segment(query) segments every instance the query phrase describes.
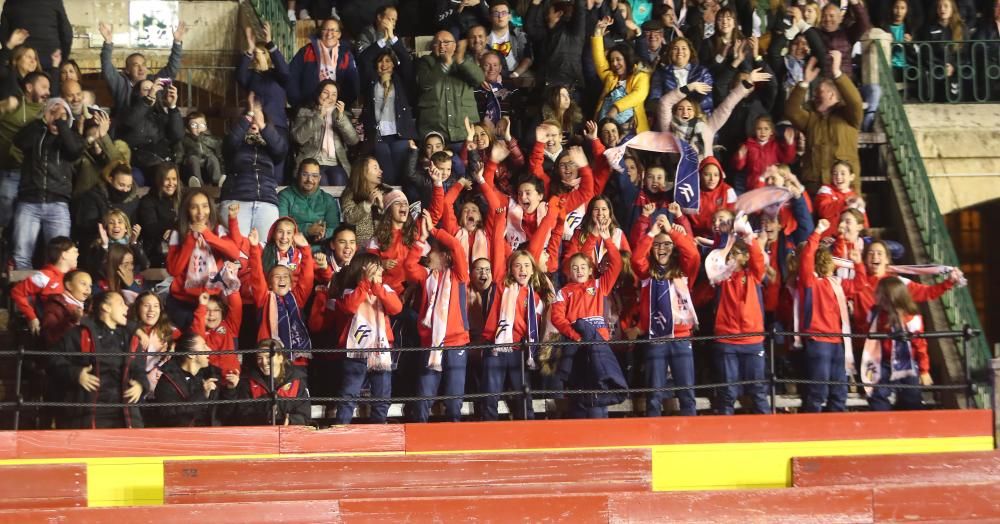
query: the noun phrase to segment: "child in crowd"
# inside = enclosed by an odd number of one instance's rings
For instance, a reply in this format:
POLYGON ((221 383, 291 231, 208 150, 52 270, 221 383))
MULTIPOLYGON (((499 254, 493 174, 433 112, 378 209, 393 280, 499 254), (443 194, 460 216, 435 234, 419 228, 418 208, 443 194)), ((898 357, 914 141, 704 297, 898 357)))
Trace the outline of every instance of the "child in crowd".
POLYGON ((206 117, 202 112, 194 111, 185 118, 185 132, 180 144, 182 165, 189 177, 188 182, 188 187, 199 187, 204 184, 219 185, 224 172, 222 166, 222 153, 221 140, 212 135, 207 125, 206 117))
MULTIPOLYGON (((841 214, 848 209, 854 209, 862 214, 864 227, 868 226, 864 200, 852 190, 856 175, 852 172, 850 164, 844 161, 836 161, 831 168, 831 183, 821 187, 816 195, 816 204, 818 219, 825 219, 831 223, 839 221, 841 214)), ((826 232, 827 237, 835 235, 838 231, 831 229, 826 232)))
POLYGON ((11 297, 19 313, 26 319, 29 331, 34 335, 38 335, 41 328, 41 321, 37 312, 43 305, 42 301, 48 297, 57 296, 64 294, 63 278, 66 273, 76 268, 79 256, 79 251, 72 239, 62 236, 50 240, 46 249, 46 258, 47 264, 41 269, 35 272, 29 277, 14 285, 11 291, 11 297))
POLYGON ((48 345, 57 343, 69 329, 79 324, 84 315, 87 301, 91 297, 93 286, 91 277, 85 270, 73 269, 66 273, 63 279, 64 292, 58 295, 48 295, 44 301, 43 314, 41 320, 41 331, 44 342, 48 345))

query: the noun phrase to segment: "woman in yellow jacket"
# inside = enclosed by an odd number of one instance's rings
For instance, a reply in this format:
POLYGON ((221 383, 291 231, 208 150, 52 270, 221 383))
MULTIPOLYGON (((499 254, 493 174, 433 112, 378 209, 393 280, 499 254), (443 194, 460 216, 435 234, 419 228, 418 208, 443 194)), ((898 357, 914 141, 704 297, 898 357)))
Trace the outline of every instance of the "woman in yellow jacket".
POLYGON ((639 69, 631 50, 626 46, 615 46, 605 55, 604 38, 607 28, 613 22, 609 16, 598 21, 591 43, 594 63, 598 74, 603 84, 602 91, 597 107, 596 120, 611 118, 624 127, 637 133, 649 130, 644 104, 649 92, 649 74, 639 69))

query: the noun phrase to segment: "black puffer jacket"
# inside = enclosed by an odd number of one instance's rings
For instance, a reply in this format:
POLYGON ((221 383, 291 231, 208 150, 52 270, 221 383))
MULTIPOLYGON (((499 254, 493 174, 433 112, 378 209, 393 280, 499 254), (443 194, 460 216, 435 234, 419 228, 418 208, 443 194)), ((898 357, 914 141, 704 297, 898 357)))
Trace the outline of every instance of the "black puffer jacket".
POLYGON ((14 137, 12 143, 24 153, 18 196, 18 201, 36 203, 69 202, 72 194, 73 168, 76 161, 80 158, 85 146, 83 138, 69 128, 67 121, 61 119, 55 124, 59 134, 50 133, 47 125, 41 120, 34 120, 23 127, 14 137))
MULTIPOLYGON (((285 361, 285 377, 281 380, 275 377, 275 386, 277 393, 275 420, 278 425, 284 424, 287 419, 289 425, 305 425, 311 420, 311 413, 306 374, 299 368, 285 361)), ((257 365, 251 364, 245 368, 236 388, 229 389, 222 385, 221 399, 254 399, 267 398, 271 396, 269 377, 263 375, 257 365)), ((231 404, 220 406, 220 416, 227 425, 270 425, 271 402, 262 402, 231 404)))
POLYGON ((152 190, 140 200, 137 213, 137 222, 142 228, 141 239, 144 251, 149 260, 151 267, 165 267, 166 259, 166 251, 163 246, 163 238, 164 232, 175 228, 177 221, 177 212, 172 201, 165 198, 161 198, 156 190, 152 190))
POLYGON ((569 86, 583 87, 583 69, 582 64, 584 47, 587 41, 586 26, 586 0, 574 0, 573 11, 571 18, 565 17, 552 28, 548 28, 545 21, 545 14, 548 8, 553 2, 546 1, 539 5, 531 4, 525 17, 525 30, 531 41, 535 54, 536 69, 546 84, 563 84, 569 86))
POLYGON ((265 145, 252 145, 245 142, 250 125, 246 118, 239 118, 232 126, 230 133, 226 136, 223 149, 226 163, 229 173, 221 192, 221 200, 254 201, 278 204, 277 187, 281 181, 282 173, 276 172, 275 165, 285 158, 288 148, 288 142, 276 129, 274 125, 267 125, 261 132, 265 145))
POLYGON ((150 105, 141 94, 139 88, 141 81, 133 88, 131 105, 122 112, 122 116, 118 129, 118 137, 128 143, 132 151, 133 165, 145 169, 164 161, 173 160, 173 154, 184 133, 182 116, 177 108, 171 109, 165 108, 159 100, 150 105))
MULTIPOLYGON (((61 50, 63 63, 70 58, 73 35, 73 31, 62 0, 7 0, 0 15, 0 42, 6 42, 15 29, 24 29, 30 32, 25 44, 35 49, 42 62, 47 64, 50 56, 56 49, 61 50)), ((59 90, 52 90, 54 94, 59 90)))

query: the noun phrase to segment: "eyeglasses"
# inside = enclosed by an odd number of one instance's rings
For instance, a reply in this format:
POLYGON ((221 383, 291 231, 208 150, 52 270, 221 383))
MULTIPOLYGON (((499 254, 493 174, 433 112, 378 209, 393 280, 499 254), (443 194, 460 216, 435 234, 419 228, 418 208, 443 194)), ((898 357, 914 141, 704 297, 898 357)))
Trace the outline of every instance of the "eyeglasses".
POLYGON ((322 175, 318 172, 314 173, 308 172, 303 172, 299 175, 304 178, 320 178, 322 175))
POLYGON ((671 248, 675 245, 671 242, 654 242, 653 245, 654 248, 659 248, 664 249, 671 248))
POLYGON ((439 41, 435 42, 435 45, 439 46, 454 45, 456 41, 450 40, 448 41, 439 41))
POLYGON ((492 268, 488 267, 481 267, 479 268, 474 268, 473 271, 475 273, 490 273, 492 268))
POLYGON ((495 18, 502 18, 510 15, 510 11, 496 11, 492 13, 492 17, 495 18))

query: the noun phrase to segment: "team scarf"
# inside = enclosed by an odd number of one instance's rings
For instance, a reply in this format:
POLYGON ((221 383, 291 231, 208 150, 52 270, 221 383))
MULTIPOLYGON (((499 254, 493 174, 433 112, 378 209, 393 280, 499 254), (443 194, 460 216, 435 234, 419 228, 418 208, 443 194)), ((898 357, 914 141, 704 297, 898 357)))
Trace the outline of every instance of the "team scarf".
MULTIPOLYGON (((835 276, 825 277, 830 283, 837 301, 841 323, 841 332, 845 335, 851 335, 850 317, 848 309, 848 303, 839 278, 835 276)), ((848 376, 853 376, 855 372, 855 363, 854 359, 852 337, 846 336, 842 339, 845 356, 845 370, 848 376)))
MULTIPOLYGON (((607 253, 607 247, 603 238, 598 238, 594 248, 593 259, 595 265, 600 265, 607 253)), ((622 245, 623 231, 619 228, 615 228, 611 235, 610 240, 620 252, 622 245)))
POLYGON ((456 232, 455 237, 462 247, 470 264, 476 260, 483 258, 489 259, 489 252, 490 246, 486 234, 482 228, 478 228, 472 233, 463 227, 456 232))
POLYGON ((681 277, 670 280, 663 280, 652 278, 644 282, 642 286, 648 286, 650 295, 649 328, 650 338, 673 337, 676 325, 689 325, 693 328, 698 325, 698 320, 689 291, 687 277, 681 277))
MULTIPOLYGON (((921 265, 891 265, 887 267, 887 272, 891 274, 902 274, 914 276, 929 276, 946 275, 958 268, 952 266, 929 264, 921 265)), ((957 287, 963 287, 967 285, 967 279, 963 276, 956 284, 957 287)))
POLYGON ((565 241, 570 241, 581 224, 586 213, 587 204, 585 203, 567 214, 564 220, 563 239, 565 241))
POLYGON ((291 244, 287 250, 279 250, 274 242, 268 242, 263 251, 262 256, 262 265, 265 273, 269 272, 272 268, 278 265, 284 266, 294 273, 296 269, 301 263, 303 256, 300 248, 291 244))
POLYGON ((283 297, 279 297, 274 291, 268 291, 267 313, 271 336, 276 336, 287 349, 294 351, 292 355, 293 360, 301 358, 311 359, 312 354, 307 351, 311 349, 311 341, 301 316, 301 312, 294 297, 293 293, 289 292, 283 297))
POLYGON ((610 166, 617 172, 625 172, 623 160, 628 148, 658 153, 678 153, 680 157, 675 175, 674 194, 674 199, 686 213, 698 213, 700 206, 700 178, 698 170, 699 158, 697 150, 688 142, 669 132, 643 131, 619 146, 607 149, 604 154, 610 166))
MULTIPOLYGON (((494 343, 498 346, 492 350, 495 356, 500 352, 510 352, 514 350, 513 330, 517 312, 517 307, 520 285, 515 283, 505 287, 501 297, 500 314, 494 339, 494 343)), ((527 343, 539 342, 538 315, 534 289, 529 285, 527 289, 527 302, 526 306, 527 314, 526 322, 527 326, 527 343)), ((534 354, 537 350, 536 346, 530 346, 529 362, 538 360, 534 354)))
MULTIPOLYGON (((511 198, 508 205, 507 212, 507 225, 505 233, 505 237, 513 250, 519 249, 522 243, 526 243, 529 236, 524 228, 523 221, 525 212, 521 205, 511 198)), ((536 224, 540 224, 548 212, 548 206, 546 202, 541 202, 536 209, 536 224)))
MULTIPOLYGON (((438 348, 442 347, 447 334, 450 305, 452 281, 452 274, 450 268, 443 271, 430 271, 425 286, 427 309, 422 322, 423 326, 432 329, 430 348, 438 348)), ((443 351, 439 349, 430 349, 427 367, 435 371, 442 371, 443 351)))
MULTIPOLYGON (((374 294, 370 293, 361 303, 350 324, 346 344, 346 349, 388 349, 392 347, 388 339, 388 329, 389 323, 381 302, 374 294)), ((367 360, 367 368, 371 371, 390 371, 392 367, 391 353, 387 351, 353 351, 346 354, 347 358, 359 359, 363 358, 367 360)), ((346 290, 344 296, 349 294, 355 290, 346 290)))
MULTIPOLYGON (((917 363, 914 357, 912 343, 908 340, 897 340, 891 339, 883 341, 877 339, 867 338, 864 344, 861 366, 862 370, 862 381, 865 386, 866 393, 870 396, 875 386, 882 381, 882 348, 883 342, 892 344, 889 381, 896 381, 904 378, 917 376, 917 363)), ((903 329, 908 333, 913 334, 923 332, 923 324, 921 315, 914 315, 910 320, 904 323, 903 329)), ((875 333, 878 328, 878 322, 881 311, 877 308, 872 311, 869 333, 875 333)))
POLYGON ((785 188, 776 186, 764 186, 759 188, 748 191, 739 196, 734 205, 734 209, 738 212, 742 212, 747 215, 751 215, 762 210, 770 216, 777 216, 782 205, 793 198, 792 192, 785 188))

